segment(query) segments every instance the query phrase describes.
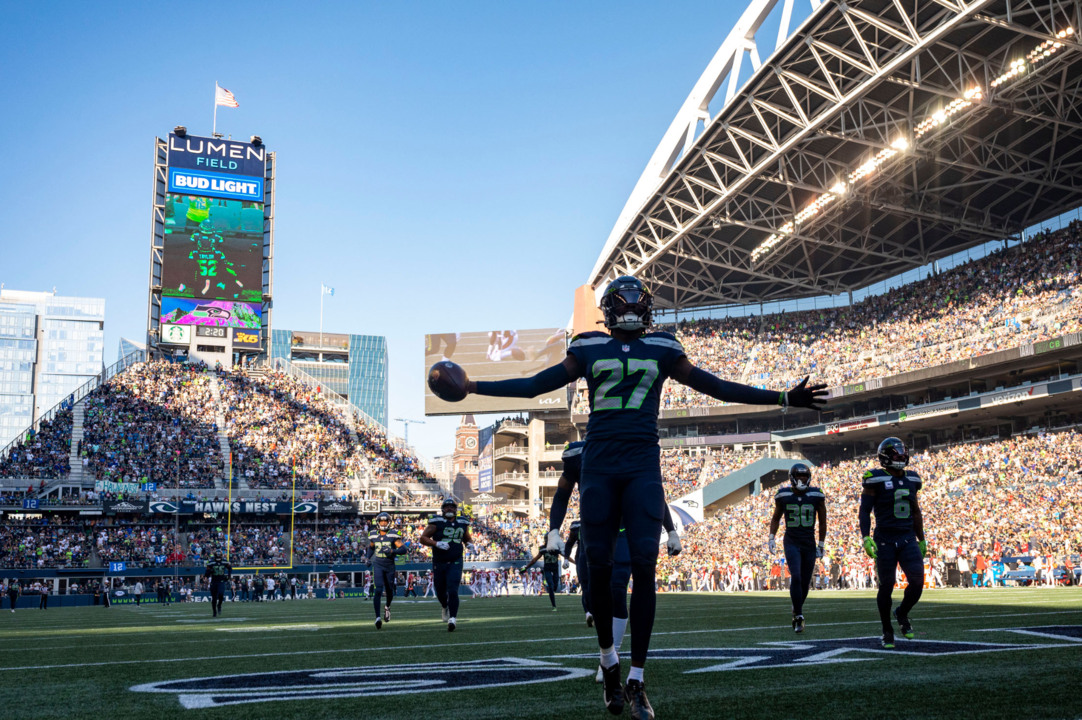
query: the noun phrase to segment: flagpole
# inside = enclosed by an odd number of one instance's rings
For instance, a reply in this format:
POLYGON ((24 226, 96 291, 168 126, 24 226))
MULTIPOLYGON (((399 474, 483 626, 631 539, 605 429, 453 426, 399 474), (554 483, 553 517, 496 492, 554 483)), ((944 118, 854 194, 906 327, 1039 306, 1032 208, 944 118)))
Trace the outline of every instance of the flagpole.
POLYGON ((320 346, 322 349, 323 343, 323 313, 324 297, 325 293, 323 284, 321 282, 321 292, 320 315, 320 346))
POLYGON ((218 85, 216 81, 215 86, 214 113, 214 118, 212 128, 212 137, 216 136, 216 113, 218 104, 217 103, 217 91, 218 85))

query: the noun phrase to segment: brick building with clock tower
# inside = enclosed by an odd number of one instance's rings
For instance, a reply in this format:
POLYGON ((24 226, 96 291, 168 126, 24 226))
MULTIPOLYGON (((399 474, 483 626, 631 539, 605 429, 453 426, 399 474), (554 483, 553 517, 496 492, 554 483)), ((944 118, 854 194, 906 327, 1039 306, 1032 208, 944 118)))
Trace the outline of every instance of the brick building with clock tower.
POLYGON ((473 414, 463 415, 455 434, 455 444, 452 456, 452 475, 454 482, 454 493, 461 498, 476 491, 478 478, 478 428, 473 414))

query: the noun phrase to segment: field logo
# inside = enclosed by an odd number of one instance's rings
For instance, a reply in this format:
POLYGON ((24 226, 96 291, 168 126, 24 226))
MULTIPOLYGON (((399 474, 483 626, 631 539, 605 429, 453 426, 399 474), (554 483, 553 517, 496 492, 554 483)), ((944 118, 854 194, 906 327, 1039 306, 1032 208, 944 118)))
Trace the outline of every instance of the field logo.
POLYGON ((493 659, 451 663, 332 668, 219 676, 141 684, 129 688, 135 692, 176 694, 182 707, 196 709, 273 701, 325 699, 414 694, 542 683, 593 676, 594 669, 570 668, 544 661, 516 658, 493 659))

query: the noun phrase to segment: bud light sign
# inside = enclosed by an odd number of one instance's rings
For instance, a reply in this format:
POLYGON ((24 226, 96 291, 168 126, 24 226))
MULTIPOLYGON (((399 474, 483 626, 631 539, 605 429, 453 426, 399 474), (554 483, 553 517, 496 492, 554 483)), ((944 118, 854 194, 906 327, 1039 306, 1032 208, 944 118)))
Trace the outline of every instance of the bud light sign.
POLYGON ((193 195, 255 201, 259 202, 263 201, 263 177, 241 177, 203 171, 169 168, 169 192, 193 195))

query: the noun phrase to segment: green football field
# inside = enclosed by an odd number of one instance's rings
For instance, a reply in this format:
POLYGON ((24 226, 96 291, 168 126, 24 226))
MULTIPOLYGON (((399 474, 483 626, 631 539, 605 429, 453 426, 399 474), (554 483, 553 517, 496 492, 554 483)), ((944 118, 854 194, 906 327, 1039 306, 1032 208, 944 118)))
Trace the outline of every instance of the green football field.
MULTIPOLYGON (((447 633, 435 602, 394 602, 392 620, 378 632, 372 624, 372 604, 361 600, 227 604, 223 618, 211 619, 209 604, 122 606, 0 612, 0 711, 5 718, 368 718, 607 718, 595 680, 596 640, 584 623, 577 596, 559 596, 559 612, 551 612, 546 597, 463 600, 458 631, 447 633)), ((913 615, 917 640, 899 639, 897 651, 880 651, 872 592, 815 592, 806 606, 807 633, 796 637, 789 628, 788 597, 782 593, 660 595, 646 684, 658 718, 1049 718, 1082 716, 1076 687, 1082 668, 1082 589, 929 590, 913 615)), ((622 655, 625 675, 630 638, 625 638, 622 655)))

